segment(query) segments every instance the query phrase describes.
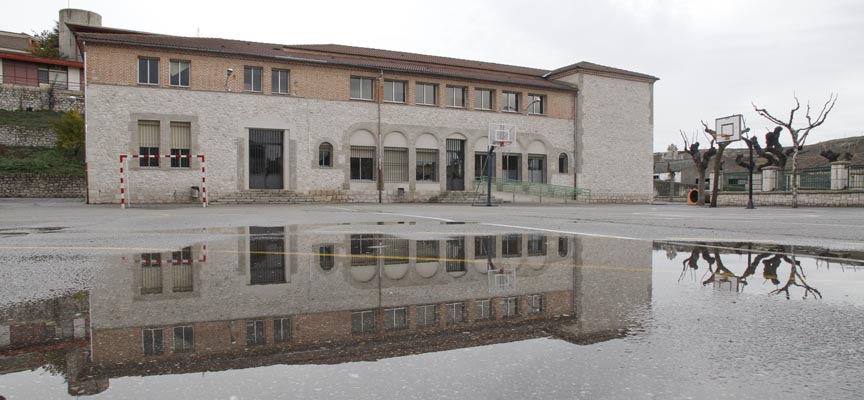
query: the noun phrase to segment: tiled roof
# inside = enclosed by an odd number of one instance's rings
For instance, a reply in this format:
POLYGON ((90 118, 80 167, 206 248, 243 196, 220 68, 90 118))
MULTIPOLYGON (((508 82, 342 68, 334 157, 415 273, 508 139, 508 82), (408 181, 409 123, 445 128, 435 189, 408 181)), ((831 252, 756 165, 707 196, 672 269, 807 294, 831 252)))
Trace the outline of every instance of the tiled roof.
MULTIPOLYGON (((572 91, 573 86, 547 79, 546 76, 560 70, 550 71, 533 68, 411 53, 331 44, 303 45, 285 45, 214 38, 182 37, 121 30, 110 28, 95 28, 68 24, 80 40, 90 42, 208 52, 254 57, 272 58, 300 62, 327 64, 365 69, 433 75, 494 82, 513 85, 572 91)), ((588 63, 579 63, 580 68, 587 70, 590 65, 593 69, 604 68, 607 73, 654 78, 649 76, 588 63)))
POLYGON ((584 72, 591 73, 596 73, 623 76, 634 78, 642 80, 656 81, 660 79, 649 75, 625 70, 582 61, 578 63, 559 68, 550 72, 545 76, 550 77, 556 77, 570 73, 584 72))

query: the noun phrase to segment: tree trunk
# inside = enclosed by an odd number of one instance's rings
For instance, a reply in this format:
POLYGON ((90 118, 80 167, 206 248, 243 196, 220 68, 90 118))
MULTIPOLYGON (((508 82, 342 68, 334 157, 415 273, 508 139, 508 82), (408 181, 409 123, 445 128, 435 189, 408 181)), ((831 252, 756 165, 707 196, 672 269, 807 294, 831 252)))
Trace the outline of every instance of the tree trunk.
POLYGON ((725 142, 718 145, 718 151, 714 158, 715 159, 714 168, 714 178, 712 182, 712 189, 710 201, 710 207, 714 208, 717 207, 718 188, 720 173, 720 167, 722 163, 722 159, 725 148, 732 142, 725 142))
POLYGON ((799 149, 798 141, 794 139, 793 143, 794 147, 792 157, 792 172, 791 170, 792 178, 791 176, 792 184, 792 208, 798 208, 798 196, 799 188, 797 176, 797 160, 799 149))
POLYGON ((705 206, 705 194, 707 187, 705 184, 705 180, 706 168, 698 168, 697 171, 699 175, 698 192, 698 198, 697 205, 701 206, 705 206))

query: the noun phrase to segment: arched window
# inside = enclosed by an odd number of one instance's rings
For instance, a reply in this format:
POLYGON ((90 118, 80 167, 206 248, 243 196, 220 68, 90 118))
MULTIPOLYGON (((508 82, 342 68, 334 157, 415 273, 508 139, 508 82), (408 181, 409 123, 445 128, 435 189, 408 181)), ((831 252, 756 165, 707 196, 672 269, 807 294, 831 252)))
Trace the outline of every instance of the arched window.
POLYGON ((560 257, 566 257, 569 251, 569 242, 567 237, 558 237, 558 253, 560 257))
POLYGON ((558 165, 559 173, 568 173, 568 158, 567 154, 563 153, 560 153, 558 161, 558 165))
POLYGON ((332 161, 333 151, 333 146, 327 142, 323 142, 319 147, 319 167, 332 167, 333 165, 332 161))
POLYGON ((334 246, 331 244, 324 245, 319 245, 319 265, 321 269, 325 271, 329 271, 333 268, 335 264, 334 255, 334 246))

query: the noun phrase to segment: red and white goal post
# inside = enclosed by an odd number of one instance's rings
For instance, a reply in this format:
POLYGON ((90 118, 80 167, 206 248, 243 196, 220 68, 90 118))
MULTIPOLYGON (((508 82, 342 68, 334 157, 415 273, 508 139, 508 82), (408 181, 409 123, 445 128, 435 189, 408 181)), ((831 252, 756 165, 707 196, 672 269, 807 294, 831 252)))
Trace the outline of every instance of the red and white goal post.
POLYGON ((129 159, 150 159, 148 158, 184 159, 199 158, 201 163, 201 186, 200 188, 202 207, 207 207, 206 170, 206 162, 205 155, 201 154, 193 155, 189 154, 185 155, 159 154, 120 154, 120 180, 121 208, 125 210, 127 203, 127 183, 126 172, 128 169, 128 163, 129 159))

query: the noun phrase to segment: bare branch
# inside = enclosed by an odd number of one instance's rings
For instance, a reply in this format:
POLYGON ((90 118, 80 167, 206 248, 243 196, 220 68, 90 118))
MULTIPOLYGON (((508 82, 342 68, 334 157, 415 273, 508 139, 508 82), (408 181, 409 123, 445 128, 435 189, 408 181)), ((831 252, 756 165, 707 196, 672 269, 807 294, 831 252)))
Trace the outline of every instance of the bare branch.
MULTIPOLYGON (((800 109, 800 102, 798 98, 797 99, 797 95, 793 94, 793 98, 794 98, 796 102, 796 106, 795 107, 791 109, 790 114, 789 121, 787 125, 784 126, 791 128, 792 125, 794 121, 794 113, 800 109)), ((809 108, 809 104, 808 102, 808 106, 809 108)))
POLYGON ((786 124, 769 113, 766 109, 762 108, 760 108, 753 103, 751 102, 753 106, 755 111, 761 116, 762 116, 770 121, 775 124, 778 125, 786 126, 786 124))
POLYGON ((716 133, 715 130, 709 128, 705 122, 704 121, 700 121, 702 124, 704 128, 704 132, 705 132, 712 136, 712 137, 716 137, 716 133))

